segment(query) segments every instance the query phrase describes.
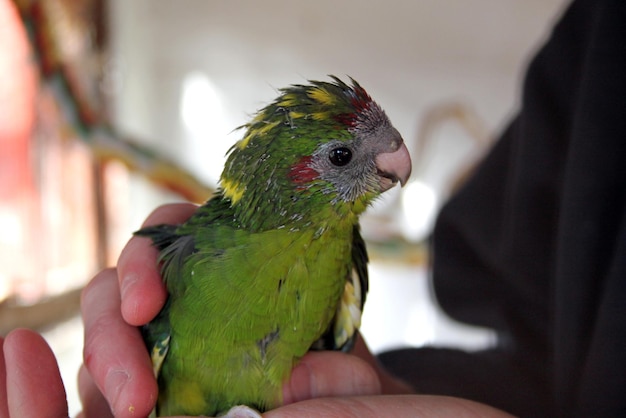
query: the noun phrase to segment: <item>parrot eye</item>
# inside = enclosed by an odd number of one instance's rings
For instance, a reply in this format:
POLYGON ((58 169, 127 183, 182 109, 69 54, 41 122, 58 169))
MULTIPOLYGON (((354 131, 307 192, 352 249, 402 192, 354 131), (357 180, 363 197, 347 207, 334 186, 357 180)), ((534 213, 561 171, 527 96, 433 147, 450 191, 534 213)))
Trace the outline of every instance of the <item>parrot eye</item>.
POLYGON ((330 151, 329 158, 332 164, 339 166, 345 166, 351 161, 352 157, 352 153, 350 149, 344 147, 340 147, 334 149, 330 151))

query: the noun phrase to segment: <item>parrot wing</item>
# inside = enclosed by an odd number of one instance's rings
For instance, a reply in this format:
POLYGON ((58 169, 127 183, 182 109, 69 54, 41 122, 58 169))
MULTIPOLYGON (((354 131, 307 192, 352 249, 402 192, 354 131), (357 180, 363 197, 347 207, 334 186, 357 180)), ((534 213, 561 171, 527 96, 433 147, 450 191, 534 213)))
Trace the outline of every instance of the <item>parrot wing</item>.
POLYGON ((356 224, 353 229, 353 235, 351 256, 352 260, 352 269, 346 280, 343 294, 337 307, 335 315, 328 329, 321 338, 312 345, 311 350, 340 350, 346 352, 350 351, 354 345, 361 320, 361 316, 368 288, 369 280, 367 265, 369 261, 365 243, 360 233, 360 225, 356 224))
MULTIPOLYGON (((162 269, 180 268, 185 257, 194 252, 193 237, 189 236, 182 236, 177 233, 179 225, 158 225, 144 228, 136 232, 135 235, 148 237, 152 239, 154 245, 160 252, 159 261, 162 265, 162 269)), ((171 334, 171 330, 169 320, 169 309, 170 301, 168 297, 165 305, 154 320, 142 327, 142 335, 147 347, 150 352, 155 378, 159 378, 161 368, 164 360, 169 350, 169 345, 171 334)))

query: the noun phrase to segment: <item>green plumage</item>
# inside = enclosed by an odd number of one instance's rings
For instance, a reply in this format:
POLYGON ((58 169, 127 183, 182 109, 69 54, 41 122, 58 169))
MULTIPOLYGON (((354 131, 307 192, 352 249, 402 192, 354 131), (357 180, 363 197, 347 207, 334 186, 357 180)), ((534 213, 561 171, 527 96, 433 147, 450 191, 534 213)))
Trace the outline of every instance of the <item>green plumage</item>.
MULTIPOLYGON (((157 318, 143 328, 144 338, 155 362, 160 391, 157 407, 158 415, 212 415, 223 413, 235 405, 244 404, 263 411, 281 405, 283 385, 296 362, 311 348, 334 349, 348 348, 353 340, 367 289, 367 255, 358 227, 358 216, 373 199, 398 179, 380 169, 377 158, 382 154, 394 154, 401 147, 406 151, 401 139, 382 111, 356 82, 349 86, 335 78, 333 83, 318 82, 284 89, 277 100, 262 110, 246 128, 244 138, 231 149, 221 180, 221 190, 185 223, 179 226, 163 225, 142 229, 136 234, 150 237, 160 252, 161 271, 170 297, 157 318)), ((399 177, 405 182, 410 168, 399 177)))

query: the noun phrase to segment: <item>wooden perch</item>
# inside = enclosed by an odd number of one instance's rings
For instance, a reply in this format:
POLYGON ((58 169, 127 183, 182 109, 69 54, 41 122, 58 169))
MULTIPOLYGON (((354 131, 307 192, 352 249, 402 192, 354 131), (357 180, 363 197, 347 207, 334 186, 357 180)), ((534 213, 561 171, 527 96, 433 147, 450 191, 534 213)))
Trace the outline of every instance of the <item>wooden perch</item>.
POLYGON ((65 293, 47 298, 33 305, 20 305, 7 300, 0 305, 0 335, 5 335, 13 329, 18 328, 27 328, 39 331, 44 330, 61 322, 69 319, 78 314, 80 310, 80 296, 83 288, 79 288, 65 293))

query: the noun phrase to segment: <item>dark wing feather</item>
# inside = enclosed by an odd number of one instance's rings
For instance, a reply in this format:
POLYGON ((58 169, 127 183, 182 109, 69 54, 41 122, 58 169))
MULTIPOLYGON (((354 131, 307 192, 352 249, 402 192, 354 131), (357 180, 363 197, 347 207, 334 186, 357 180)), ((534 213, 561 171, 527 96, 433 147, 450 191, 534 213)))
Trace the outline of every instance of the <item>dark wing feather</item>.
MULTIPOLYGON (((180 235, 178 231, 180 226, 163 224, 147 227, 135 232, 134 235, 148 237, 153 241, 153 245, 159 250, 159 261, 161 268, 161 274, 167 284, 166 278, 171 279, 180 276, 183 262, 195 249, 193 236, 187 235, 180 235)), ((141 328, 142 335, 146 345, 151 354, 155 376, 158 378, 161 365, 167 353, 169 347, 170 329, 169 316, 170 300, 169 298, 155 319, 141 328)), ((170 291, 172 286, 167 286, 170 291)))

